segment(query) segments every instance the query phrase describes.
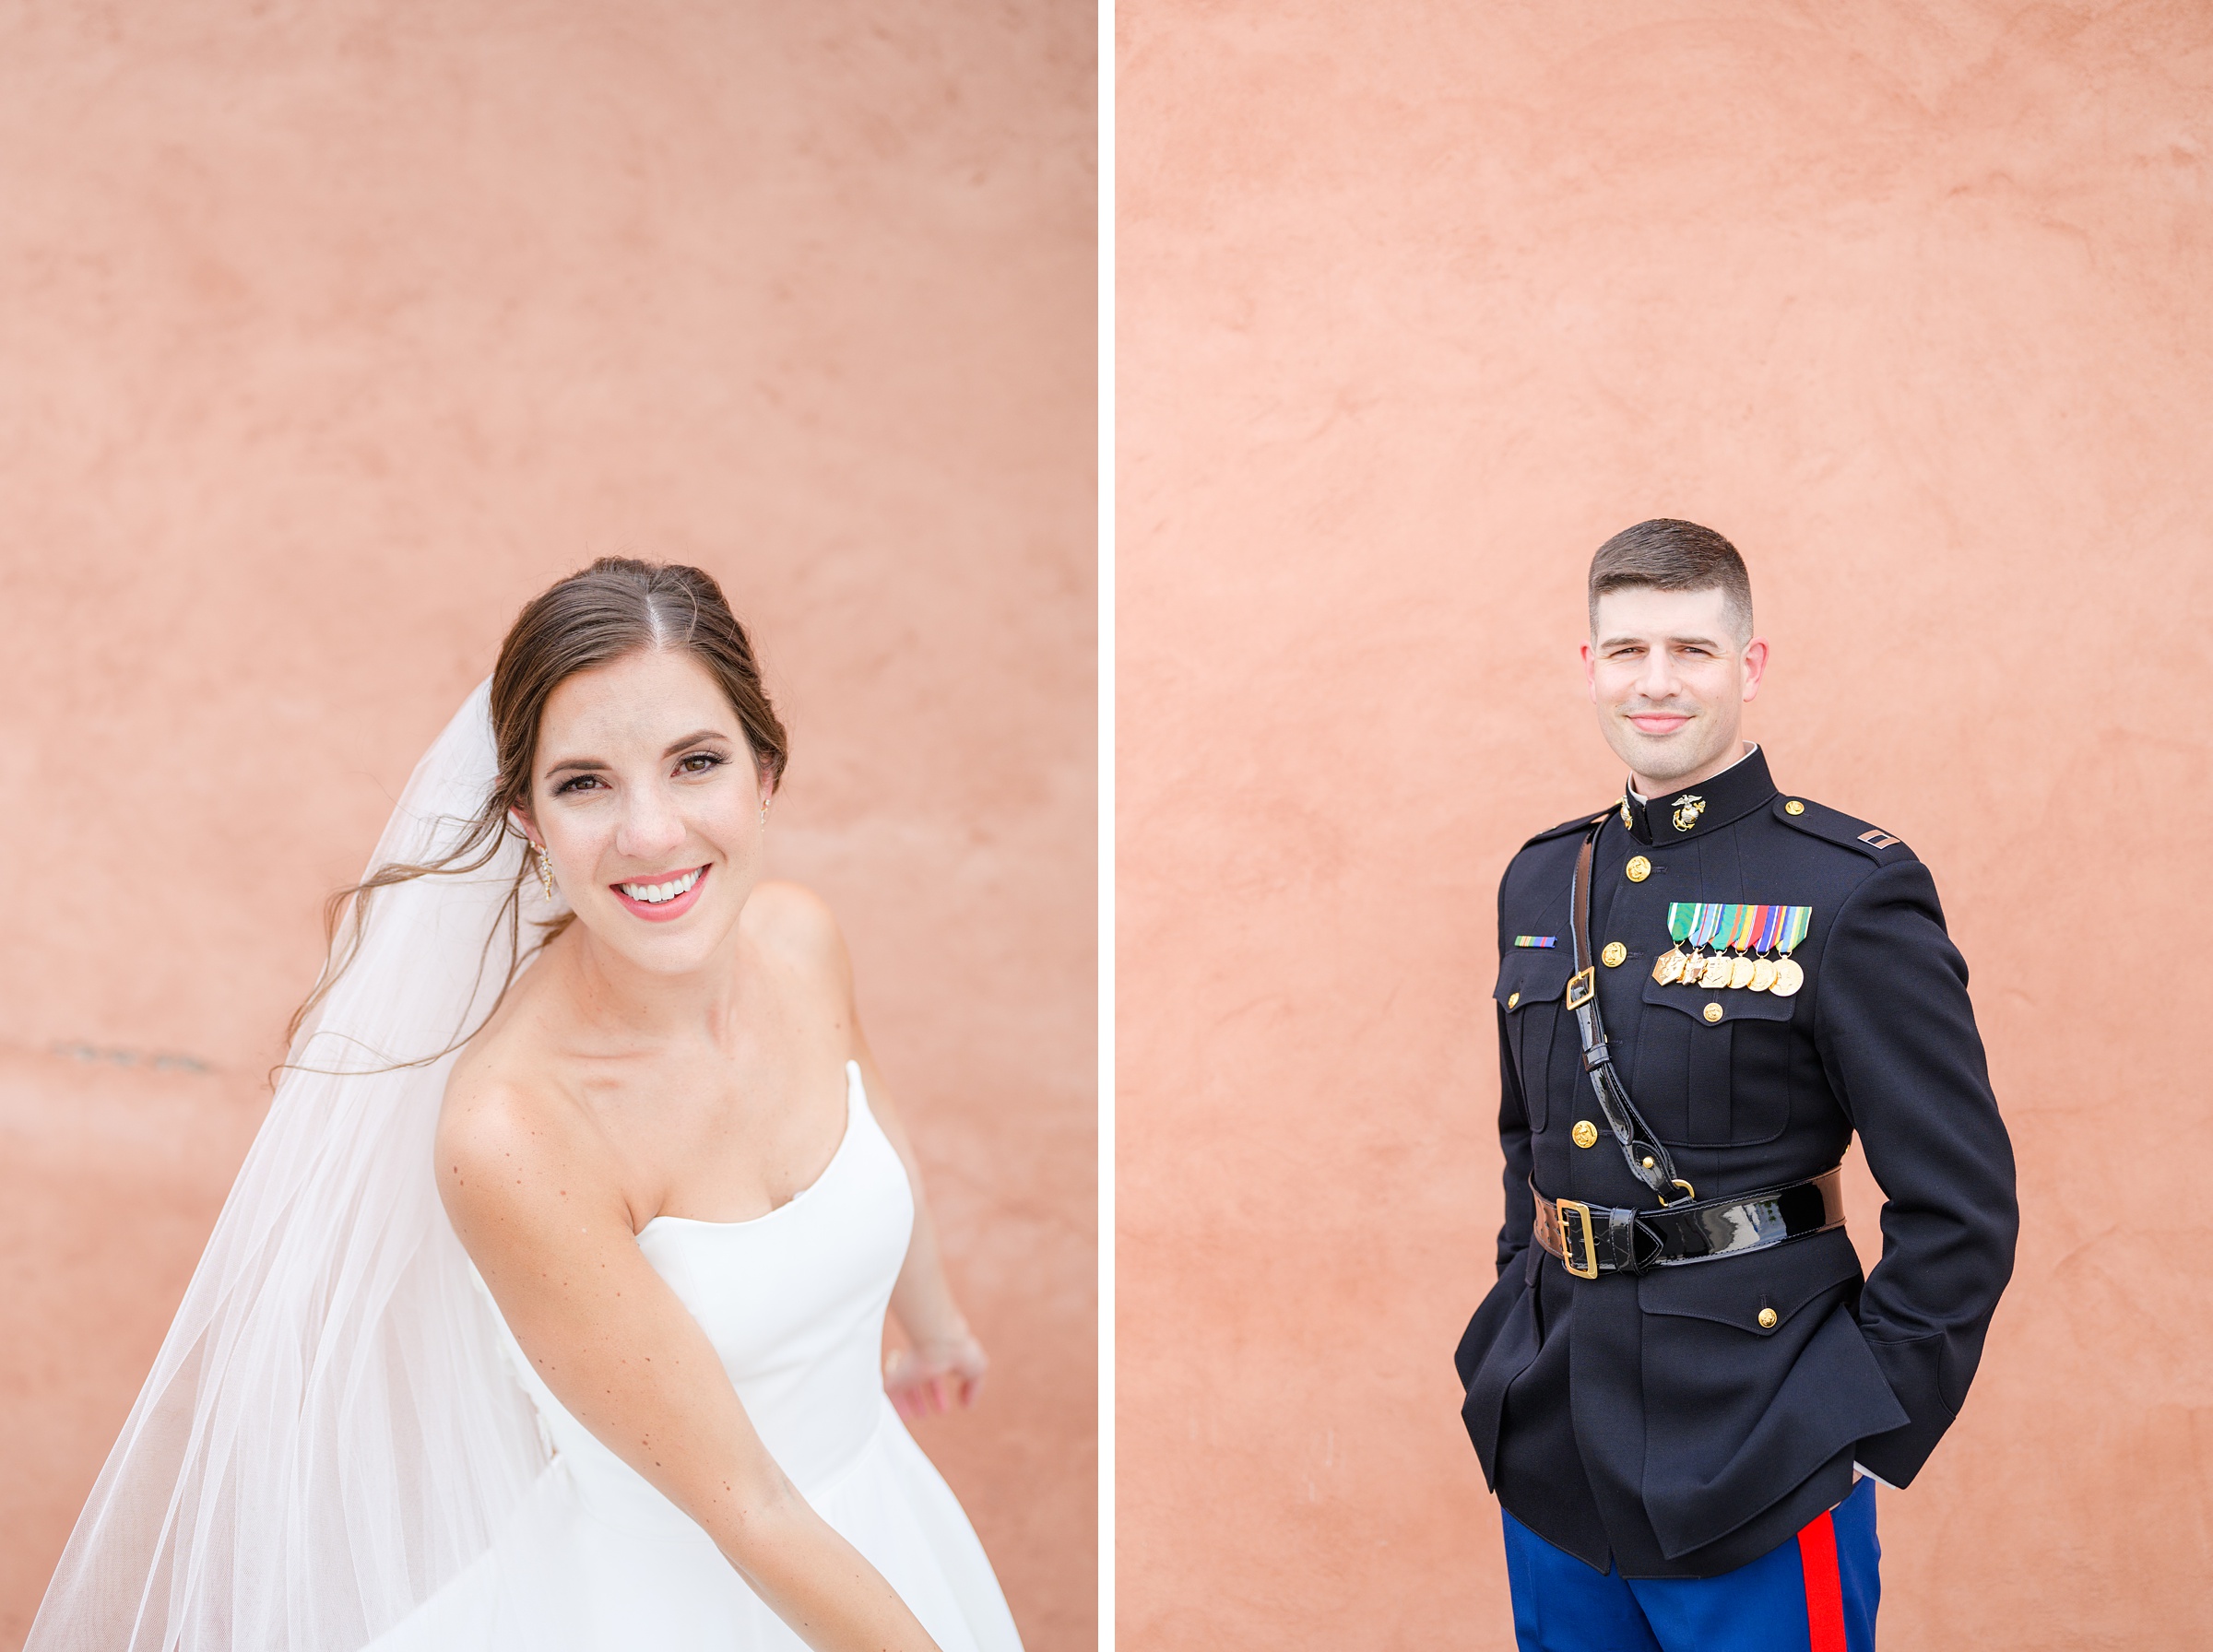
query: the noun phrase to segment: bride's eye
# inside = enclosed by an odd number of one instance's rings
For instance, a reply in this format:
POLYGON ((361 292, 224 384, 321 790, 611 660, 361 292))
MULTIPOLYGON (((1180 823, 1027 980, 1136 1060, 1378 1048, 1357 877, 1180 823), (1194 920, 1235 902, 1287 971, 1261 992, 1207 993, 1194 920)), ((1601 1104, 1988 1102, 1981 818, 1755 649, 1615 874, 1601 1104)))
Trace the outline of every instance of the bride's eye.
POLYGON ((577 792, 587 787, 597 787, 600 783, 596 775, 581 774, 573 777, 557 787, 554 793, 556 796, 577 792))
POLYGON ((678 768, 680 773, 695 774, 706 773, 728 761, 723 755, 710 752, 698 752, 688 755, 680 761, 678 768))

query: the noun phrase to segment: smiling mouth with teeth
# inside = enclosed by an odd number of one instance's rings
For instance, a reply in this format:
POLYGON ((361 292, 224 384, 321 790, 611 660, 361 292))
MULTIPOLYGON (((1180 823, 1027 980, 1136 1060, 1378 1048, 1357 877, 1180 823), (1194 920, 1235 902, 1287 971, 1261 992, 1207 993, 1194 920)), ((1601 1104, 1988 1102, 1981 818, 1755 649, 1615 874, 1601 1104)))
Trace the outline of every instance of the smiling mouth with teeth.
POLYGON ((695 868, 675 879, 657 883, 623 883, 616 886, 626 897, 645 904, 662 904, 691 891, 704 872, 704 867, 695 868))

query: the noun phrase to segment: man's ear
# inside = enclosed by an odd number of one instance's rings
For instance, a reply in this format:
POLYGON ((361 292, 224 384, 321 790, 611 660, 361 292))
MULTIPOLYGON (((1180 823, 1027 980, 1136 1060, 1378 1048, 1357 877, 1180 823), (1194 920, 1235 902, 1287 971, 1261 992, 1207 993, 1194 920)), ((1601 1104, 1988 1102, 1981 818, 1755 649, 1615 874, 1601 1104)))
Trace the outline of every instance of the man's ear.
POLYGON ((1749 702, 1756 697, 1768 660, 1769 644, 1765 639, 1756 637, 1746 644, 1744 653, 1746 678, 1742 697, 1744 702, 1749 702))

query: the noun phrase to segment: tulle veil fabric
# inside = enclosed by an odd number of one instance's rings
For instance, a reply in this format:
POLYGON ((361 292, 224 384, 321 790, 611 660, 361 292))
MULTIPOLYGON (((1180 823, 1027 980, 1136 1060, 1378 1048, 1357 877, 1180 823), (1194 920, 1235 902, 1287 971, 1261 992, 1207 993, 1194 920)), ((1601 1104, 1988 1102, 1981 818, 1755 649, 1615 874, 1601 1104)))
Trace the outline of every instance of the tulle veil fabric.
MULTIPOLYGON (((421 1067, 388 1068, 445 1048, 481 1020, 534 931, 500 921, 522 865, 522 840, 507 833, 482 871, 417 879, 376 894, 350 966, 297 1037, 272 1101, 152 1370, 80 1516, 30 1634, 25 1652, 353 1652, 415 1608, 486 1548, 548 1459, 533 1410, 501 1357, 498 1324, 438 1201, 430 1155, 451 1054, 421 1067)), ((372 865, 434 863, 459 844, 496 780, 487 683, 479 684, 418 765, 379 842, 372 865)))

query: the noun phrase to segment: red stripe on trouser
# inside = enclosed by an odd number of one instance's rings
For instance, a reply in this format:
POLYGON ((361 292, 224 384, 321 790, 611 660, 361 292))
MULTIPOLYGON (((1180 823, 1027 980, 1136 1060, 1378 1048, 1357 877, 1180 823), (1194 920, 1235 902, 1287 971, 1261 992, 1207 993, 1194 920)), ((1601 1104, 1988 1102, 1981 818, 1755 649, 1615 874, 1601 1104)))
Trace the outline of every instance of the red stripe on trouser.
POLYGON ((1831 1516, 1826 1511, 1802 1529, 1798 1536, 1806 1599, 1810 1652, 1848 1652, 1842 1605, 1837 1546, 1831 1516))

